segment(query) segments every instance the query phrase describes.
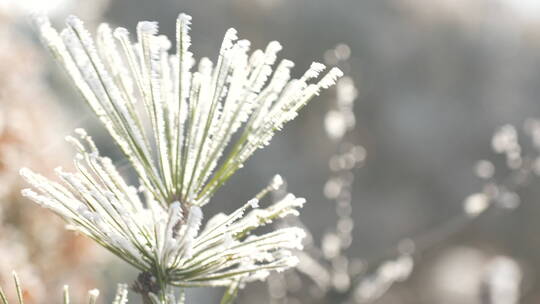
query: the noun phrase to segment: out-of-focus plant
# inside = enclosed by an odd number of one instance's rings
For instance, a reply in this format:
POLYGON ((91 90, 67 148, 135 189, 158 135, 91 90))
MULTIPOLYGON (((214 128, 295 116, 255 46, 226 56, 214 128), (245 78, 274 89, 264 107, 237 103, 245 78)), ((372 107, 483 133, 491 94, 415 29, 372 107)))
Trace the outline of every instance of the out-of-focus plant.
POLYGON ((44 74, 41 68, 45 63, 34 45, 18 32, 13 23, 15 18, 9 12, 0 10, 0 70, 5 71, 0 74, 0 285, 10 280, 9 273, 16 268, 26 280, 27 286, 31 291, 25 290, 27 303, 40 303, 40 299, 50 290, 59 289, 62 285, 59 281, 69 281, 74 290, 86 289, 97 284, 96 264, 101 256, 94 245, 83 237, 65 231, 63 223, 51 215, 32 207, 20 194, 23 182, 18 173, 21 166, 31 166, 45 172, 51 170, 60 163, 68 163, 68 146, 56 138, 65 121, 55 102, 55 96, 47 88, 44 74), (49 275, 54 272, 60 275, 49 275))
MULTIPOLYGON (((356 122, 354 111, 354 102, 357 96, 357 89, 352 78, 346 77, 339 79, 336 86, 336 97, 331 109, 326 113, 325 126, 329 139, 335 143, 337 151, 329 160, 330 176, 324 188, 324 195, 335 204, 337 219, 336 226, 325 233, 319 242, 309 233, 304 243, 305 251, 297 253, 300 261, 295 270, 271 276, 267 283, 272 303, 321 303, 340 302, 363 303, 371 301, 379 297, 396 281, 405 280, 412 270, 413 261, 408 250, 403 246, 403 254, 396 259, 386 261, 374 271, 367 274, 363 260, 348 257, 347 250, 353 242, 353 233, 354 221, 352 217, 352 187, 354 180, 354 170, 362 166, 367 154, 364 148, 351 142, 350 136, 354 134, 356 122)), ((325 53, 326 62, 342 65, 346 70, 351 50, 346 44, 340 44, 325 53)), ((289 219, 289 223, 302 224, 295 219, 289 219)))
MULTIPOLYGON (((450 218, 433 229, 417 236, 399 242, 394 258, 390 258, 377 263, 368 263, 362 259, 348 257, 347 250, 353 240, 354 221, 351 216, 353 198, 351 192, 351 188, 354 181, 354 170, 362 165, 368 153, 360 146, 351 143, 348 137, 355 129, 354 103, 357 93, 353 80, 347 76, 337 82, 334 107, 327 112, 325 122, 328 137, 336 143, 337 153, 330 158, 329 165, 331 174, 324 188, 324 193, 327 198, 335 203, 337 218, 336 227, 328 232, 318 242, 309 232, 304 242, 304 252, 298 252, 300 262, 294 270, 272 275, 268 281, 268 289, 272 303, 371 303, 383 296, 394 283, 406 280, 412 272, 415 261, 415 256, 435 245, 445 241, 454 234, 462 230, 491 207, 507 209, 514 209, 519 203, 519 197, 516 191, 525 185, 533 173, 540 174, 540 121, 528 119, 523 127, 531 139, 535 153, 525 153, 518 141, 516 129, 508 124, 496 131, 492 139, 492 147, 495 152, 504 156, 507 168, 507 174, 502 174, 500 181, 495 178, 495 166, 487 160, 479 161, 475 167, 475 174, 486 181, 480 192, 469 195, 463 202, 463 212, 450 218)), ((496 299, 502 294, 508 299, 507 303, 514 303, 519 297, 519 282, 521 275, 519 267, 511 258, 501 257, 493 261, 513 261, 501 265, 497 262, 486 271, 484 278, 485 297, 491 299, 489 303, 498 303, 496 299), (513 276, 517 281, 504 285, 507 275, 513 276)), ((351 50, 347 45, 341 44, 324 54, 328 63, 344 65, 346 70, 351 50)), ((303 225, 296 217, 284 220, 288 224, 303 225)), ((283 196, 277 191, 277 197, 283 196)))
POLYGON ((127 30, 123 28, 112 29, 105 23, 99 27, 95 42, 80 20, 73 16, 67 18, 67 28, 58 33, 44 17, 36 18, 43 40, 72 79, 78 89, 133 166, 140 181, 139 188, 126 184, 108 157, 102 157, 92 139, 81 129, 76 130, 77 137, 66 138, 78 151, 75 160, 76 173, 67 173, 59 167, 56 171, 61 182, 55 182, 27 169, 22 169, 20 174, 37 190, 25 189, 22 194, 62 217, 71 228, 89 237, 140 271, 133 289, 141 294, 145 303, 183 303, 183 297, 175 297, 175 287, 210 286, 229 286, 222 303, 232 302, 237 289, 247 282, 265 278, 271 270, 279 271, 295 266, 298 260, 290 251, 300 248, 304 232, 298 227, 288 227, 257 235, 251 234, 255 229, 290 214, 297 215, 305 200, 290 194, 267 208, 260 208, 258 203, 267 193, 279 187, 282 178, 277 177, 251 200, 230 215, 219 214, 211 218, 202 230, 202 207, 210 201, 214 194, 245 162, 256 150, 268 144, 273 135, 297 114, 321 89, 330 87, 343 74, 335 67, 318 81, 312 82, 326 67, 315 62, 301 78, 291 79, 292 62, 284 60, 272 71, 281 44, 272 41, 264 51, 258 49, 248 56, 249 44, 248 40, 238 40, 234 29, 227 30, 215 65, 207 58, 200 59, 196 71, 191 70, 196 64, 190 51, 190 16, 181 13, 177 21, 176 54, 168 54, 171 44, 165 36, 158 35, 157 22, 141 21, 137 27, 138 43, 132 43, 127 30))
MULTIPOLYGON (((506 210, 510 211, 518 207, 521 203, 520 190, 529 186, 535 177, 540 176, 540 119, 526 119, 523 125, 522 132, 513 125, 505 125, 497 129, 491 139, 491 147, 496 156, 493 160, 479 160, 474 167, 475 174, 484 181, 483 185, 481 190, 468 196, 463 202, 464 214, 453 219, 454 231, 462 229, 464 224, 481 216, 487 216, 490 210, 506 210)), ((524 279, 524 271, 515 258, 499 255, 494 256, 473 248, 461 248, 448 251, 438 262, 433 273, 433 287, 438 290, 436 297, 446 300, 462 302, 472 302, 495 304, 502 303, 508 304, 521 303, 521 297, 527 292, 526 284, 522 284, 524 279), (467 279, 468 288, 455 293, 456 285, 448 283, 467 279)))
POLYGON ((491 141, 492 150, 497 154, 504 158, 505 167, 494 165, 493 161, 485 160, 478 161, 475 167, 475 174, 486 182, 481 192, 470 195, 464 202, 464 209, 469 215, 474 215, 483 211, 491 206, 500 207, 506 209, 513 209, 520 205, 520 198, 518 192, 522 187, 527 186, 531 179, 535 176, 540 175, 540 120, 531 118, 526 120, 523 125, 523 131, 528 139, 524 142, 520 143, 518 130, 515 126, 509 125, 505 125, 499 128, 494 134, 491 141))
MULTIPOLYGON (((497 155, 493 161, 485 159, 477 162, 474 167, 475 175, 484 181, 480 191, 471 194, 463 200, 463 213, 450 218, 439 226, 414 239, 415 253, 422 252, 449 239, 452 235, 465 230, 467 226, 482 217, 493 216, 502 213, 493 211, 511 211, 519 206, 521 200, 519 192, 530 185, 534 177, 540 175, 540 121, 536 119, 526 119, 523 125, 524 138, 520 138, 520 130, 513 125, 504 125, 496 130, 491 139, 491 149, 497 155)), ((519 303, 525 291, 523 269, 515 258, 498 254, 488 253, 478 249, 460 246, 446 251, 435 263, 430 277, 432 281, 428 287, 438 290, 432 295, 436 298, 453 302, 496 303, 519 303), (460 288, 464 285, 454 283, 467 280, 467 289, 460 288)))

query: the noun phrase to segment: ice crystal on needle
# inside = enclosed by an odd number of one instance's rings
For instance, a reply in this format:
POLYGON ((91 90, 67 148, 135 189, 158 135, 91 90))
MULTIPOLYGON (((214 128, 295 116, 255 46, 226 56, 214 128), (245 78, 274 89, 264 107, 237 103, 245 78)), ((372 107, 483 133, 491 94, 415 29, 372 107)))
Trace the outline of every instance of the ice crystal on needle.
MULTIPOLYGON (((29 189, 24 190, 23 194, 43 206, 52 210, 66 220, 74 230, 80 231, 142 271, 152 273, 157 267, 161 279, 175 285, 187 286, 198 285, 228 285, 230 280, 251 274, 259 276, 271 269, 284 269, 294 264, 295 260, 286 249, 298 248, 304 231, 294 227, 277 230, 267 234, 245 238, 252 230, 278 217, 296 213, 296 209, 302 206, 305 200, 289 195, 277 204, 265 209, 258 209, 255 198, 230 215, 219 214, 210 219, 201 232, 202 212, 199 206, 191 206, 186 215, 178 201, 165 208, 146 189, 142 190, 146 199, 142 201, 135 188, 127 185, 122 179, 110 160, 100 156, 92 141, 82 130, 78 130, 85 144, 73 138, 69 138, 79 149, 75 162, 78 173, 68 173, 59 168, 57 172, 64 185, 52 182, 24 168, 22 174, 41 194, 29 189), (253 210, 244 216, 249 209, 253 210)), ((272 189, 272 184, 259 196, 272 189)))
POLYGON ((189 50, 190 42, 189 29, 191 17, 181 14, 177 21, 176 54, 168 54, 171 44, 165 36, 158 35, 157 22, 142 21, 137 26, 138 43, 132 43, 127 30, 123 28, 112 29, 105 23, 98 28, 96 45, 80 20, 72 16, 67 19, 67 28, 58 33, 43 19, 39 20, 42 36, 94 111, 100 118, 135 168, 142 182, 159 202, 166 205, 176 201, 187 204, 201 206, 207 203, 216 190, 258 149, 266 145, 277 130, 296 116, 298 111, 323 88, 331 86, 342 73, 334 68, 317 82, 310 83, 326 67, 315 62, 300 79, 291 79, 290 70, 294 64, 287 60, 281 61, 273 73, 272 67, 282 46, 277 41, 270 42, 265 50, 256 50, 248 56, 250 44, 247 40, 238 40, 235 29, 229 29, 226 33, 215 65, 206 57, 196 63, 189 50), (236 132, 241 132, 238 139, 222 159, 227 146, 236 132), (144 129, 148 124, 150 131, 144 129))
POLYGON ((165 36, 159 35, 157 23, 144 21, 137 25, 137 43, 132 42, 125 28, 111 29, 106 23, 98 27, 96 43, 80 20, 72 16, 67 19, 67 27, 58 34, 46 18, 36 18, 43 39, 136 170, 141 186, 136 188, 125 183, 110 159, 101 156, 91 138, 82 130, 77 130, 78 138, 67 137, 78 151, 75 161, 77 172, 71 173, 58 169, 59 183, 51 181, 25 168, 20 172, 36 190, 27 189, 23 193, 41 205, 52 210, 66 220, 72 228, 85 234, 141 271, 137 289, 145 295, 164 289, 163 285, 194 286, 208 285, 223 286, 264 277, 268 271, 285 269, 297 263, 289 250, 300 247, 304 232, 298 228, 283 228, 259 236, 251 235, 251 231, 287 214, 295 214, 305 201, 290 194, 281 201, 267 208, 259 208, 257 201, 281 182, 279 176, 253 199, 230 215, 219 214, 210 219, 202 230, 202 206, 208 203, 214 193, 258 149, 268 144, 270 138, 322 89, 331 86, 342 73, 334 68, 317 81, 313 81, 326 67, 315 62, 301 78, 291 79, 292 62, 284 60, 271 70, 281 45, 273 41, 264 49, 248 54, 250 43, 246 40, 238 40, 234 28, 226 32, 216 64, 203 57, 197 64, 190 52, 189 16, 182 14, 177 19, 176 53, 170 55, 171 44, 165 36), (227 148, 235 133, 239 133, 234 144, 227 148))

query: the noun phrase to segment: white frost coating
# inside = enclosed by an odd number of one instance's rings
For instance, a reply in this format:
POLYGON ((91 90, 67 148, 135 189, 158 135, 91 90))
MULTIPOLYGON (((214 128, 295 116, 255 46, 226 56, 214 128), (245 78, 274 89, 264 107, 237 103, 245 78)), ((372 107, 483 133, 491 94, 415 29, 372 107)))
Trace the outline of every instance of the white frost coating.
POLYGON ((315 62, 311 64, 310 68, 309 68, 301 79, 301 81, 305 81, 318 77, 318 76, 326 67, 324 64, 316 62, 315 62))
POLYGON ((138 23, 137 28, 139 31, 150 34, 151 35, 156 35, 158 32, 158 23, 154 21, 142 21, 138 23))
POLYGON ((247 205, 248 204, 249 204, 251 208, 259 208, 259 200, 255 198, 248 201, 247 205))
POLYGON ((343 72, 340 69, 336 68, 332 68, 328 74, 323 77, 319 83, 319 87, 326 89, 332 86, 336 83, 337 79, 343 76, 343 72))
POLYGON ((290 70, 294 64, 284 59, 273 72, 273 66, 282 47, 278 41, 270 42, 264 51, 256 50, 249 56, 249 40, 239 40, 236 29, 227 29, 215 65, 207 58, 200 59, 198 72, 191 71, 195 61, 190 51, 191 39, 189 33, 192 17, 182 13, 177 18, 176 54, 169 54, 170 43, 165 37, 158 35, 158 22, 142 21, 137 26, 137 42, 131 42, 126 28, 111 29, 105 24, 99 27, 96 45, 81 20, 74 16, 68 17, 67 28, 60 37, 45 18, 39 17, 36 22, 40 28, 43 38, 73 79, 76 85, 133 165, 145 186, 160 203, 170 203, 174 200, 187 201, 191 204, 201 206, 207 203, 213 195, 243 164, 256 150, 267 145, 277 130, 281 130, 284 124, 296 117, 299 110, 323 88, 330 87, 343 73, 334 68, 317 83, 307 83, 318 77, 325 67, 320 63, 314 63, 300 79, 290 79, 290 70), (234 134, 239 131, 243 133, 234 144, 238 147, 225 154, 234 134), (151 131, 143 129, 149 122, 151 131), (134 104, 144 104, 140 108, 134 104))
POLYGON ((285 228, 257 236, 252 234, 254 230, 286 215, 297 215, 305 200, 290 194, 271 206, 261 207, 258 202, 270 191, 278 189, 284 181, 279 175, 265 188, 240 208, 228 215, 219 213, 204 225, 201 207, 210 201, 214 194, 245 162, 254 152, 268 144, 275 132, 297 116, 297 112, 318 92, 334 83, 342 73, 335 68, 316 82, 325 65, 314 63, 300 79, 291 79, 292 62, 284 59, 274 68, 282 44, 271 41, 264 50, 250 51, 250 41, 239 39, 235 29, 227 29, 216 63, 204 58, 197 63, 189 50, 191 17, 182 13, 177 18, 176 53, 170 54, 171 44, 165 36, 159 35, 157 22, 139 21, 136 32, 137 41, 132 42, 126 28, 111 29, 106 23, 99 26, 96 41, 76 16, 67 17, 67 28, 58 33, 44 17, 37 17, 36 21, 45 42, 133 166, 142 184, 139 191, 125 182, 109 158, 100 156, 92 139, 81 129, 75 130, 76 136, 66 138, 76 149, 75 174, 56 169, 60 182, 53 182, 24 168, 20 173, 36 190, 22 190, 24 195, 61 216, 70 226, 93 239, 129 263, 143 271, 160 270, 168 275, 169 283, 182 286, 225 286, 239 279, 247 281, 266 276, 269 270, 284 270, 298 263, 289 250, 301 248, 305 233, 300 228, 285 228))
POLYGON ((108 158, 101 157, 90 137, 83 130, 77 130, 80 140, 69 138, 81 156, 74 161, 79 173, 68 173, 59 168, 55 171, 64 183, 55 183, 25 168, 21 169, 21 175, 40 192, 24 189, 22 194, 56 213, 70 223, 70 227, 96 240, 125 260, 140 269, 150 271, 158 267, 169 270, 171 283, 183 286, 225 286, 240 278, 246 282, 259 279, 263 271, 274 270, 280 271, 289 268, 296 260, 287 254, 288 250, 301 248, 305 233, 300 228, 285 228, 258 236, 252 235, 252 230, 269 223, 275 219, 293 213, 303 204, 304 200, 288 195, 280 202, 264 209, 258 208, 258 198, 251 199, 242 207, 228 216, 220 214, 209 220, 205 228, 200 231, 203 215, 200 207, 191 205, 185 221, 181 201, 172 202, 167 208, 156 202, 151 193, 143 188, 148 207, 144 207, 135 189, 124 182, 108 158), (217 267, 206 267, 207 263, 221 266, 217 267), (251 213, 244 215, 247 209, 252 209, 251 213))
POLYGON ((237 30, 233 28, 231 28, 226 31, 222 44, 220 52, 220 55, 224 55, 225 51, 230 49, 233 47, 234 43, 238 38, 237 34, 237 30))

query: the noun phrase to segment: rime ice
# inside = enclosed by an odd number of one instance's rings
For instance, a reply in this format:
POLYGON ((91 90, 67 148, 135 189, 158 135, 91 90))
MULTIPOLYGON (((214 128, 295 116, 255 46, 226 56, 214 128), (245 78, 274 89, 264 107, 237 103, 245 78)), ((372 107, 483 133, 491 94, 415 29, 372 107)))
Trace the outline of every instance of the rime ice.
POLYGON ((158 34, 157 22, 142 21, 138 24, 136 33, 137 41, 133 43, 126 28, 111 29, 106 23, 99 26, 95 42, 80 20, 73 16, 67 18, 67 27, 58 34, 43 17, 38 20, 43 39, 70 76, 87 102, 98 116, 133 165, 145 186, 159 202, 166 205, 176 201, 201 206, 207 203, 218 188, 258 149, 268 144, 275 132, 297 116, 297 112, 324 88, 332 86, 343 73, 335 67, 317 81, 316 79, 326 66, 316 62, 298 79, 291 79, 290 71, 294 64, 288 60, 282 60, 273 71, 281 46, 277 41, 270 42, 266 48, 249 53, 250 41, 238 39, 236 30, 230 29, 226 32, 216 63, 202 57, 197 63, 189 49, 191 42, 189 31, 192 18, 182 13, 177 20, 176 53, 169 53, 172 43, 164 36, 158 34), (226 155, 227 147, 237 131, 241 135, 226 155), (149 124, 150 130, 144 129, 149 124))
POLYGON ((226 31, 216 63, 205 57, 197 61, 189 50, 191 43, 189 32, 191 17, 181 13, 177 20, 176 53, 169 52, 173 44, 164 35, 159 35, 157 22, 139 22, 135 34, 137 41, 132 43, 128 30, 103 24, 99 26, 95 40, 77 17, 71 16, 66 21, 67 27, 58 33, 44 17, 35 18, 44 41, 135 169, 141 184, 139 188, 126 184, 110 159, 100 156, 98 149, 84 130, 76 130, 77 136, 66 138, 77 150, 74 173, 58 168, 59 183, 50 181, 28 169, 21 170, 21 174, 35 188, 23 190, 23 194, 62 217, 71 228, 88 236, 151 278, 152 284, 184 286, 224 286, 265 278, 270 270, 283 271, 299 262, 291 250, 300 249, 304 231, 295 227, 283 228, 260 235, 251 234, 254 230, 288 214, 297 215, 305 200, 290 194, 267 208, 259 207, 259 200, 283 183, 279 175, 253 199, 229 215, 219 213, 204 224, 202 208, 214 194, 246 161, 256 150, 268 144, 275 132, 282 129, 320 90, 333 85, 342 74, 336 67, 317 80, 325 66, 316 62, 298 79, 291 79, 290 71, 294 64, 284 59, 274 68, 281 45, 271 41, 266 48, 249 53, 250 41, 238 39, 236 29, 226 31), (235 133, 240 133, 231 148, 227 149, 235 133))

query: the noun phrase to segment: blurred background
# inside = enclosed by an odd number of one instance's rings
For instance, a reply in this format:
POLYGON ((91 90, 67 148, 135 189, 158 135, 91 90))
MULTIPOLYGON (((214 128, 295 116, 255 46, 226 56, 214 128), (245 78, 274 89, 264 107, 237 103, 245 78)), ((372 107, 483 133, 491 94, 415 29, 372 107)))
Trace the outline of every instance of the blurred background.
MULTIPOLYGON (((193 15, 192 38, 194 56, 215 58, 223 35, 228 27, 234 27, 257 48, 263 48, 269 40, 278 40, 285 46, 280 57, 294 60, 299 75, 314 61, 336 63, 345 56, 346 62, 340 64, 353 81, 358 92, 354 108, 357 127, 346 136, 348 141, 364 147, 368 158, 354 172, 356 177, 351 188, 354 240, 345 255, 373 264, 397 256, 399 243, 406 238, 418 243, 413 271, 408 279, 393 286, 374 303, 538 303, 540 299, 540 204, 540 181, 532 178, 519 187, 520 203, 517 208, 493 208, 471 221, 463 221, 463 201, 472 193, 481 192, 486 182, 475 175, 478 160, 488 158, 503 177, 507 170, 505 159, 492 151, 492 134, 500 126, 513 123, 519 131, 526 119, 540 116, 540 2, 536 0, 165 0, 33 1, 0 0, 0 220, 0 284, 5 284, 12 269, 18 270, 23 281, 41 288, 41 295, 60 295, 63 282, 75 286, 80 293, 90 287, 99 287, 107 299, 118 282, 132 282, 136 275, 110 254, 63 230, 59 221, 20 197, 18 193, 23 184, 17 176, 18 168, 28 165, 47 173, 60 164, 69 168, 71 152, 61 139, 76 127, 87 128, 105 154, 119 161, 121 155, 60 69, 40 44, 25 14, 25 9, 46 10, 57 26, 69 14, 79 14, 93 30, 99 21, 133 30, 140 19, 160 21, 160 31, 172 38, 177 14, 183 12, 193 15), (511 268, 509 279, 519 285, 519 299, 495 302, 484 295, 485 276, 502 260, 511 268), (341 44, 341 52, 328 52, 341 44)), ((300 218, 318 241, 338 219, 334 205, 322 192, 329 175, 328 160, 337 152, 337 143, 325 137, 325 115, 334 105, 335 91, 329 90, 317 98, 265 149, 259 152, 217 194, 205 212, 231 211, 253 196, 277 173, 286 177, 289 191, 308 199, 300 218)), ((265 284, 250 284, 240 294, 239 303, 265 303, 269 301, 265 284)), ((219 293, 206 290, 194 290, 190 295, 194 303, 218 303, 219 293)), ((35 303, 47 303, 36 296, 35 303)), ((340 303, 321 299, 320 303, 340 303)))

